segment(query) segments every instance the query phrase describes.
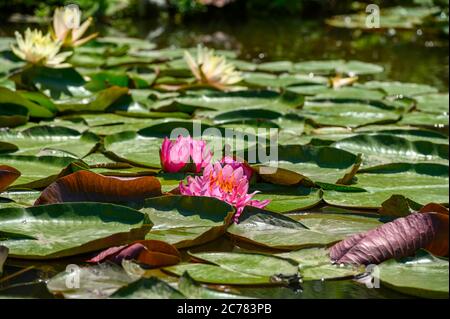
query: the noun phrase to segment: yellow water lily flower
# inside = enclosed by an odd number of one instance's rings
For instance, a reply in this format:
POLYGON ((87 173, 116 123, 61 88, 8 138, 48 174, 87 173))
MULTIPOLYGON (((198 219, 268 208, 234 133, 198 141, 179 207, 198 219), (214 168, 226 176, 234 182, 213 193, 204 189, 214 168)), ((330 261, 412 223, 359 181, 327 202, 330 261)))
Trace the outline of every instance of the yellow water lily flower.
POLYGON ((81 38, 93 21, 91 17, 90 17, 85 21, 81 24, 81 12, 77 5, 70 5, 60 8, 56 8, 54 12, 53 21, 53 37, 58 40, 62 42, 63 46, 72 47, 76 47, 81 45, 87 42, 96 37, 99 34, 97 33, 92 34, 84 38, 81 38))
POLYGON ((32 30, 28 28, 25 32, 24 37, 17 30, 15 33, 17 45, 11 45, 12 52, 21 59, 32 64, 41 65, 54 68, 58 68, 69 67, 71 64, 63 63, 73 52, 60 52, 62 42, 53 40, 49 32, 46 36, 39 30, 32 30))
POLYGON ((232 64, 227 62, 225 57, 215 55, 214 50, 210 50, 199 45, 197 49, 197 56, 196 61, 188 51, 184 52, 185 60, 193 74, 199 83, 213 86, 220 89, 224 89, 228 86, 238 83, 242 80, 240 72, 235 70, 235 68, 232 64))

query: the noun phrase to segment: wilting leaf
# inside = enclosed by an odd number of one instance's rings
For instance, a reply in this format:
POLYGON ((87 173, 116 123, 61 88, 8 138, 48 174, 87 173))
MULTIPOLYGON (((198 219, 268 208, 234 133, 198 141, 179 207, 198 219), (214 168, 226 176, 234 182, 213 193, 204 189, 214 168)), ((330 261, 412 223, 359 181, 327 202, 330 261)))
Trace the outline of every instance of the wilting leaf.
POLYGON ((436 212, 436 208, 424 213, 414 213, 387 223, 373 230, 352 236, 333 246, 330 251, 330 258, 337 263, 352 264, 378 264, 390 258, 398 258, 410 256, 418 250, 422 248, 433 248, 434 251, 448 255, 448 236, 449 230, 448 215, 448 211, 444 214, 436 212))
POLYGON ((226 203, 214 198, 204 197, 176 196, 167 196, 152 198, 146 200, 142 211, 148 215, 154 224, 152 231, 147 234, 146 239, 161 240, 172 244, 178 248, 188 247, 205 243, 213 240, 224 234, 226 229, 231 222, 234 211, 232 207, 226 203))
POLYGON ((35 203, 37 205, 66 202, 98 202, 121 203, 142 201, 147 198, 161 195, 161 186, 159 180, 152 176, 133 177, 132 178, 105 176, 88 171, 83 170, 63 177, 57 180, 45 189, 35 203))
POLYGON ((117 298, 124 299, 183 299, 187 298, 184 295, 164 281, 155 277, 148 278, 142 278, 125 286, 124 286, 111 295, 110 298, 117 299, 117 298))
POLYGON ((434 256, 425 251, 421 250, 413 257, 405 258, 400 260, 390 259, 380 264, 378 274, 375 273, 374 276, 378 276, 382 284, 390 288, 401 292, 407 294, 420 297, 431 298, 443 298, 448 299, 449 295, 449 264, 448 259, 442 259, 434 256))
POLYGON ((90 259, 86 262, 97 263, 107 260, 117 263, 121 263, 125 259, 133 259, 144 265, 154 267, 160 267, 173 265, 179 263, 181 260, 181 256, 178 250, 173 246, 164 242, 156 240, 140 240, 127 245, 109 248, 90 259))
POLYGON ((11 184, 17 179, 20 177, 21 173, 16 169, 12 167, 5 165, 0 165, 0 193, 3 191, 11 184))
POLYGON ((395 195, 395 194, 381 204, 381 208, 379 210, 380 215, 396 217, 403 217, 408 215, 420 209, 423 206, 402 195, 395 195))
POLYGON ((122 245, 137 240, 142 239, 152 226, 148 216, 130 208, 116 205, 99 203, 70 203, 62 204, 45 205, 28 208, 5 208, 0 210, 0 232, 7 235, 1 239, 0 244, 7 246, 10 250, 10 256, 27 259, 49 259, 75 255, 94 251, 117 245, 122 245))

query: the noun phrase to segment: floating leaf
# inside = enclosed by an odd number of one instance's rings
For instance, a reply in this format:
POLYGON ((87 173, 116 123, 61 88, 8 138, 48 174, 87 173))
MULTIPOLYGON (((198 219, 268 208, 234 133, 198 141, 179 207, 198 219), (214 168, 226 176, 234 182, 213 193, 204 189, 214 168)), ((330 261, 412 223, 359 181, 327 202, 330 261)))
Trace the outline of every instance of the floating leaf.
POLYGON ((57 180, 45 189, 35 203, 35 205, 68 202, 99 202, 120 203, 142 201, 147 198, 161 195, 161 186, 158 179, 151 176, 147 176, 130 178, 106 176, 83 170, 63 177, 57 180))
POLYGON ((8 248, 4 246, 0 246, 0 276, 3 272, 3 266, 8 256, 9 249, 8 248))
POLYGON ((103 263, 101 264, 88 267, 83 267, 75 265, 51 278, 47 283, 47 287, 50 292, 56 295, 61 295, 68 299, 100 299, 109 297, 120 288, 129 284, 140 278, 129 274, 119 266, 112 263, 103 263))
MULTIPOLYGON (((0 105, 19 105, 18 106, 19 110, 21 106, 26 108, 28 110, 29 116, 40 118, 51 118, 55 115, 52 111, 45 107, 35 103, 23 97, 19 92, 15 92, 3 87, 0 87, 0 105)), ((22 115, 23 115, 23 111, 19 111, 22 115)), ((3 110, 3 106, 1 107, 3 110)))
POLYGON ((169 243, 178 248, 188 247, 205 243, 213 240, 224 234, 227 227, 231 222, 234 211, 232 207, 226 203, 214 198, 206 197, 172 196, 164 196, 146 200, 142 211, 148 215, 154 224, 152 231, 147 234, 146 239, 161 240, 169 243))
POLYGON ((181 293, 170 285, 162 280, 155 277, 151 277, 149 278, 142 278, 125 286, 122 287, 110 296, 110 298, 115 299, 119 298, 122 299, 185 299, 186 297, 181 293))
POLYGON ((237 299, 246 298, 243 296, 219 291, 215 290, 205 287, 198 283, 190 276, 188 272, 186 272, 179 278, 178 288, 183 295, 190 299, 237 299))
POLYGON ((36 126, 17 132, 0 132, 0 138, 9 143, 16 145, 19 149, 14 154, 21 155, 41 155, 41 152, 49 150, 63 151, 73 156, 81 158, 89 153, 100 139, 94 134, 88 132, 81 134, 78 131, 64 127, 52 126, 42 125, 44 126, 36 126))
POLYGON ((90 252, 109 247, 128 243, 134 240, 142 239, 152 226, 151 222, 146 215, 127 207, 109 204, 97 203, 72 203, 68 204, 60 204, 46 205, 28 208, 5 208, 0 210, 0 232, 14 235, 9 235, 1 239, 0 244, 4 245, 9 248, 11 257, 30 259, 46 259, 57 258, 90 252))
POLYGON ((57 178, 59 173, 69 165, 77 160, 75 158, 51 156, 40 156, 0 155, 0 159, 1 163, 15 168, 21 172, 21 176, 11 185, 15 187, 40 188, 45 187, 52 183, 57 178))
POLYGON ((424 251, 419 251, 415 257, 405 258, 399 261, 392 259, 385 261, 379 265, 379 278, 383 285, 406 294, 419 297, 432 298, 443 298, 448 299, 449 295, 449 264, 448 259, 444 259, 438 258, 424 251))
POLYGON ((29 112, 27 108, 23 106, 15 104, 9 103, 2 103, 0 99, 0 127, 15 127, 27 123, 29 116, 29 112))
POLYGON ((290 260, 272 256, 253 253, 197 253, 192 256, 212 263, 215 265, 207 264, 182 264, 164 268, 165 271, 181 276, 186 272, 196 281, 219 284, 240 284, 244 285, 261 284, 273 284, 279 282, 276 278, 282 278, 289 277, 296 278, 298 275, 298 265, 294 262, 290 260))
POLYGON ((418 95, 426 94, 431 93, 437 93, 437 89, 431 86, 424 84, 393 82, 368 81, 363 84, 359 84, 358 87, 361 87, 371 89, 380 89, 386 92, 388 96, 393 96, 412 97, 418 95))
POLYGON ((97 263, 107 260, 120 264, 125 259, 132 259, 137 261, 141 264, 152 267, 160 267, 173 265, 179 263, 181 260, 181 256, 178 250, 173 246, 165 242, 154 240, 140 240, 127 245, 109 248, 90 259, 86 262, 97 263))
POLYGON ((352 264, 378 264, 390 258, 399 258, 409 256, 417 251, 418 249, 433 246, 436 251, 443 252, 448 256, 448 234, 449 230, 448 219, 448 210, 444 216, 438 212, 433 211, 425 213, 414 213, 387 223, 373 230, 355 235, 344 240, 333 246, 330 251, 330 258, 337 263, 352 264))
POLYGON ((334 265, 330 262, 329 253, 329 249, 323 248, 306 248, 298 250, 285 253, 277 254, 281 257, 296 260, 299 264, 299 269, 303 280, 321 280, 342 278, 351 277, 362 273, 364 270, 359 267, 355 267, 347 266, 341 267, 338 265, 334 265))
POLYGON ((261 210, 251 207, 246 207, 242 215, 238 224, 234 224, 229 227, 227 231, 232 237, 238 240, 272 248, 288 250, 297 249, 314 246, 322 246, 330 244, 340 240, 343 236, 342 235, 316 231, 310 229, 301 223, 286 216, 261 210))
POLYGON ((16 169, 12 167, 5 165, 0 165, 0 193, 3 191, 11 184, 20 177, 21 173, 16 169))
POLYGON ((414 164, 404 163, 393 163, 360 169, 360 171, 356 174, 357 182, 354 186, 362 188, 367 192, 343 192, 332 190, 324 190, 323 198, 328 204, 347 207, 370 208, 380 208, 383 202, 387 200, 393 195, 401 195, 406 197, 413 201, 423 205, 430 202, 434 202, 443 204, 448 203, 449 190, 448 189, 448 178, 449 170, 447 165, 428 163, 418 163, 414 164))
POLYGON ((361 134, 351 137, 345 138, 334 143, 331 145, 337 148, 346 150, 350 152, 363 154, 363 161, 368 164, 383 164, 389 162, 431 162, 448 163, 449 156, 448 153, 448 144, 439 144, 427 141, 410 141, 405 138, 392 135, 376 134, 361 134))
POLYGON ((403 217, 408 215, 420 209, 423 206, 402 195, 395 194, 381 204, 381 208, 379 210, 380 215, 386 216, 399 217, 403 217))

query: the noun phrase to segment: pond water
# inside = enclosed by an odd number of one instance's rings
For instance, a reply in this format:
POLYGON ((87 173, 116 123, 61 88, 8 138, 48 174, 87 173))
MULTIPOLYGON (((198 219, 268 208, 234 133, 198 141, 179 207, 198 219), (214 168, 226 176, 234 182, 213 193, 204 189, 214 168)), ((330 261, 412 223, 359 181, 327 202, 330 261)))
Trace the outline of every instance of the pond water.
MULTIPOLYGON (((290 60, 296 62, 306 60, 333 59, 354 59, 379 64, 385 67, 386 72, 375 76, 375 79, 386 79, 429 84, 447 92, 449 77, 449 49, 447 40, 430 31, 420 29, 408 31, 401 31, 388 30, 376 32, 361 32, 357 30, 331 28, 326 26, 324 22, 295 19, 233 20, 216 19, 204 21, 195 21, 183 23, 160 23, 155 20, 113 21, 114 28, 104 25, 99 28, 102 34, 116 35, 121 34, 149 39, 160 48, 169 46, 180 47, 194 46, 198 43, 203 43, 211 47, 236 50, 240 58, 257 62, 263 61, 290 60)), ((317 281, 304 283, 302 293, 288 288, 237 288, 237 291, 250 296, 268 298, 404 298, 408 296, 397 293, 385 287, 378 289, 368 289, 365 285, 348 280, 326 282, 317 281)), ((45 280, 63 269, 67 261, 61 261, 52 265, 37 268, 0 283, 0 296, 22 296, 48 298, 52 297, 45 288, 45 280)), ((23 30, 26 24, 0 26, 0 35, 13 36, 14 29, 23 30)), ((29 265, 14 265, 6 266, 5 273, 6 277, 29 265)), ((223 238, 221 243, 209 243, 217 249, 228 250, 228 240, 223 238)))
POLYGON ((375 78, 429 84, 447 92, 449 77, 449 53, 448 40, 430 30, 415 29, 402 31, 390 30, 381 30, 377 32, 362 32, 358 30, 331 28, 319 20, 308 21, 293 18, 285 19, 259 20, 233 20, 217 19, 206 21, 194 21, 182 24, 169 23, 161 24, 154 21, 135 21, 130 25, 115 23, 129 35, 147 38, 161 47, 173 46, 178 47, 194 46, 199 42, 215 48, 237 50, 240 58, 257 62, 262 61, 290 60, 296 62, 307 60, 330 59, 354 59, 382 65, 387 70, 375 78))

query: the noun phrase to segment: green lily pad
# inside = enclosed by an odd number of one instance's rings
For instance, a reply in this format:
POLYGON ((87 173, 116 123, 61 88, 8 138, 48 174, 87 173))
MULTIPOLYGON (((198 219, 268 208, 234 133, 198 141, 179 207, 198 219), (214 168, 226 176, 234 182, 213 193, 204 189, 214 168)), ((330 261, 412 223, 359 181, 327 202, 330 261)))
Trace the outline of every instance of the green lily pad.
POLYGON ((213 240, 225 233, 226 227, 230 224, 234 211, 232 207, 226 203, 214 198, 204 197, 174 196, 164 196, 146 200, 142 211, 150 217, 154 225, 151 231, 146 235, 146 239, 161 240, 174 245, 179 248, 188 247, 205 243, 213 240))
MULTIPOLYGON (((274 162, 270 160, 262 163, 271 167, 278 167, 292 171, 307 177, 316 182, 336 183, 341 178, 345 175, 346 171, 352 167, 357 162, 357 156, 349 152, 332 147, 318 147, 307 145, 278 145, 278 161, 274 162)), ((264 154, 270 154, 269 151, 264 154)), ((243 158, 249 158, 247 156, 243 158)))
POLYGON ((298 112, 298 114, 311 119, 316 123, 323 125, 333 126, 354 127, 371 124, 380 123, 394 123, 400 119, 400 115, 385 109, 373 106, 369 104, 353 103, 312 102, 306 102, 301 112, 298 112))
POLYGON ((244 296, 218 291, 205 287, 198 283, 186 272, 179 279, 178 287, 179 291, 183 293, 183 295, 190 299, 238 299, 245 298, 244 296))
POLYGON ((110 298, 115 299, 182 299, 186 298, 184 295, 164 281, 155 277, 148 278, 142 278, 123 287, 122 287, 110 296, 110 298))
POLYGON ((294 262, 290 260, 272 256, 253 253, 213 253, 197 253, 192 255, 196 258, 209 262, 213 264, 181 264, 174 266, 164 268, 165 271, 181 276, 186 272, 195 280, 201 282, 219 284, 235 284, 240 285, 267 284, 276 283, 275 277, 280 276, 288 276, 292 277, 298 275, 298 265, 294 262))
POLYGON ((432 298, 443 298, 447 299, 449 295, 449 264, 448 259, 442 259, 434 256, 425 251, 419 251, 415 257, 406 258, 399 261, 391 259, 379 264, 378 275, 382 284, 390 288, 401 292, 407 294, 419 297, 432 298))
POLYGON ((302 105, 303 103, 303 96, 287 92, 282 94, 272 91, 236 91, 238 92, 220 93, 213 93, 205 95, 180 97, 175 99, 176 103, 180 105, 177 109, 178 111, 195 110, 196 108, 220 111, 227 111, 239 109, 260 108, 266 108, 281 111, 291 110, 302 105))
POLYGON ((328 203, 334 205, 349 207, 380 208, 381 204, 393 195, 401 195, 423 205, 432 202, 447 204, 448 202, 449 191, 448 186, 448 166, 439 164, 423 163, 414 164, 402 163, 396 164, 388 164, 365 169, 356 174, 357 182, 356 186, 364 188, 367 192, 353 193, 345 193, 333 191, 324 191, 323 199, 328 203))
POLYGON ((322 192, 318 189, 301 186, 285 186, 262 183, 255 184, 257 185, 252 186, 250 191, 258 191, 258 193, 252 198, 258 200, 270 200, 270 203, 264 208, 270 211, 281 213, 295 211, 310 208, 321 202, 322 198, 322 192))
POLYGON ((378 220, 378 217, 373 217, 361 216, 350 214, 337 214, 329 213, 325 214, 315 213, 307 214, 289 215, 289 217, 300 222, 311 230, 324 233, 339 235, 345 237, 358 233, 362 233, 375 228, 383 224, 383 223, 378 220))
POLYGON ((0 158, 1 163, 15 168, 21 172, 21 175, 10 187, 35 188, 40 188, 45 187, 54 181, 59 173, 77 159, 69 157, 45 156, 32 156, 10 155, 1 155, 0 158))
POLYGON ((308 229, 305 225, 286 216, 261 210, 251 207, 246 207, 239 219, 239 223, 231 225, 226 232, 236 239, 266 247, 289 250, 315 246, 324 246, 338 241, 344 237, 342 235, 316 231, 308 229))
POLYGON ((435 93, 433 94, 429 94, 416 96, 415 99, 417 102, 417 109, 421 111, 439 114, 444 113, 449 113, 449 93, 435 93))
POLYGON ((3 110, 3 105, 17 105, 20 113, 18 113, 24 115, 24 111, 20 111, 21 107, 28 109, 29 116, 40 118, 51 118, 54 116, 54 112, 46 107, 33 102, 29 100, 22 96, 19 92, 15 92, 3 87, 0 87, 0 105, 3 110))
POLYGON ((0 244, 4 245, 9 248, 11 257, 30 259, 49 259, 85 253, 128 243, 134 240, 142 239, 152 226, 148 216, 137 211, 123 206, 98 203, 72 203, 70 204, 59 204, 38 206, 29 208, 7 208, 0 210, 0 231, 3 235, 0 244))
POLYGON ((328 84, 328 79, 324 77, 316 76, 311 76, 304 74, 290 74, 284 73, 280 75, 276 75, 268 73, 256 72, 249 73, 244 73, 243 78, 247 84, 265 87, 270 88, 276 88, 287 87, 295 85, 305 85, 320 84, 324 85, 328 84))
POLYGON ((386 92, 387 95, 392 96, 415 97, 413 96, 432 93, 437 93, 437 89, 431 86, 424 84, 392 82, 368 81, 363 84, 358 84, 357 86, 362 88, 382 90, 386 92))
POLYGON ((84 267, 73 265, 69 267, 64 271, 51 278, 47 283, 47 287, 50 292, 56 295, 61 295, 68 299, 100 299, 107 298, 122 287, 135 281, 140 278, 129 274, 118 265, 111 263, 103 263, 101 264, 88 267, 84 267))
POLYGON ((363 162, 368 165, 372 165, 396 162, 425 162, 448 163, 448 144, 440 144, 427 141, 416 140, 412 141, 405 138, 393 135, 375 134, 361 134, 343 139, 332 144, 334 147, 356 153, 363 153, 363 162))
POLYGON ((341 60, 319 60, 315 61, 306 61, 294 64, 294 70, 297 71, 309 73, 324 74, 345 74, 353 76, 356 75, 363 75, 374 74, 379 73, 383 71, 383 67, 373 64, 365 62, 359 61, 348 61, 348 62, 341 60))
POLYGON ((403 115, 402 119, 400 120, 399 124, 404 125, 410 125, 430 127, 443 127, 449 125, 449 116, 446 114, 438 114, 423 112, 419 112, 415 111, 403 115))
POLYGON ((29 115, 29 110, 25 107, 20 105, 8 103, 0 103, 0 127, 15 127, 27 123, 29 115))
POLYGON ((318 248, 306 248, 289 252, 283 253, 276 255, 281 257, 296 260, 299 264, 299 269, 302 276, 303 280, 328 280, 332 279, 353 277, 364 272, 365 271, 361 267, 345 266, 336 265, 332 264, 329 255, 329 249, 316 247, 318 248))
POLYGON ((46 150, 54 150, 66 152, 72 156, 81 158, 88 154, 100 140, 94 133, 86 133, 80 134, 78 131, 64 127, 35 126, 20 132, 8 132, 0 133, 0 138, 9 143, 16 145, 19 149, 14 154, 21 155, 40 155, 41 151, 46 150))

